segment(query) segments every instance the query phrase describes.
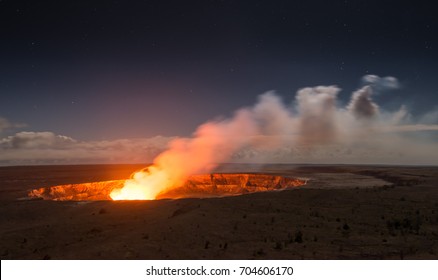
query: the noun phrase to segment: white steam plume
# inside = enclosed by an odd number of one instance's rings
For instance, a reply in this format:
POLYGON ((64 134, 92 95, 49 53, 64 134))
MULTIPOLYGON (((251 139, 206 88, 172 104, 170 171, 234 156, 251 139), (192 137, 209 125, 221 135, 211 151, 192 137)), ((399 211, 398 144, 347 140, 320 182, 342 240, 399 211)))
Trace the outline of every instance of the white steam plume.
MULTIPOLYGON (((233 118, 204 124, 197 129, 192 138, 181 138, 171 141, 169 148, 156 158, 153 165, 146 170, 136 174, 133 179, 128 180, 124 188, 111 195, 115 199, 128 199, 132 193, 145 199, 155 198, 161 192, 182 184, 187 177, 194 174, 211 172, 218 164, 243 155, 243 159, 249 155, 254 159, 266 159, 268 154, 284 157, 290 155, 289 161, 293 161, 295 155, 301 155, 309 159, 317 158, 326 163, 328 158, 356 162, 362 159, 364 163, 369 163, 374 159, 375 163, 387 163, 391 160, 400 164, 400 157, 409 157, 415 155, 415 147, 421 156, 429 149, 430 143, 424 145, 412 143, 412 138, 407 138, 397 132, 417 132, 421 130, 435 130, 437 126, 411 124, 403 130, 403 121, 408 114, 405 107, 396 112, 381 112, 381 108, 371 99, 373 92, 371 86, 367 85, 353 93, 349 104, 344 108, 338 106, 337 97, 340 90, 337 86, 320 86, 312 88, 304 88, 298 91, 296 96, 297 112, 285 106, 276 94, 271 91, 260 96, 258 102, 254 107, 238 110, 233 118), (410 149, 413 153, 406 153, 405 145, 410 145, 410 149), (138 191, 139 187, 144 191, 138 191)), ((397 79, 390 77, 382 78, 371 76, 373 84, 386 83, 395 86, 397 79)), ((413 159, 418 160, 418 154, 413 159)))
POLYGON ((234 152, 248 144, 252 136, 258 133, 256 123, 250 111, 246 109, 240 109, 232 119, 216 122, 209 122, 200 126, 195 133, 193 138, 181 138, 171 141, 169 149, 161 154, 154 160, 154 164, 157 168, 170 171, 168 175, 170 180, 175 181, 185 180, 187 176, 197 173, 208 172, 217 166, 218 163, 225 161, 231 157, 234 152))
POLYGON ((351 100, 347 108, 350 113, 357 119, 369 119, 373 118, 377 116, 379 112, 379 108, 377 104, 373 102, 371 98, 372 90, 370 86, 366 86, 354 92, 351 98, 351 100))
POLYGON ((334 86, 320 86, 318 87, 300 89, 295 97, 298 103, 298 109, 299 117, 297 117, 297 122, 299 125, 299 132, 301 143, 315 144, 320 143, 329 143, 335 141, 338 136, 338 129, 336 105, 336 98, 340 89, 334 86))

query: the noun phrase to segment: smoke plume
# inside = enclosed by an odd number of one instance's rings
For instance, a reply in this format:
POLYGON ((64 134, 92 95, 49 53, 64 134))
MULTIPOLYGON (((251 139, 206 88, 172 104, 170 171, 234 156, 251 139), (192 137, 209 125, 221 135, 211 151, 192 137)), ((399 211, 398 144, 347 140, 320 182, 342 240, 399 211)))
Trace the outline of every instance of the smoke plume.
MULTIPOLYGON (((404 107, 395 112, 382 112, 378 105, 372 100, 373 86, 367 85, 353 92, 347 107, 339 107, 337 97, 340 90, 337 86, 320 86, 300 89, 296 95, 296 109, 284 105, 280 97, 273 92, 268 92, 260 96, 257 103, 252 107, 238 110, 232 118, 203 124, 197 129, 192 138, 178 138, 170 142, 169 148, 158 156, 151 167, 135 174, 133 178, 127 181, 123 189, 115 191, 112 195, 113 199, 153 199, 161 192, 182 184, 187 177, 194 174, 211 172, 219 163, 238 158, 244 162, 270 159, 277 161, 291 161, 295 158, 307 162, 318 159, 322 162, 339 161, 366 163, 373 160, 378 164, 414 155, 402 151, 407 144, 417 157, 411 158, 413 164, 426 152, 430 153, 430 143, 412 145, 412 138, 407 138, 396 132, 407 131, 436 130, 436 126, 411 124, 408 130, 403 129, 407 124, 405 118, 408 114, 404 107)), ((391 77, 383 78, 368 76, 369 83, 388 85, 395 87, 397 79, 391 77)))
MULTIPOLYGON (((263 163, 306 163, 429 164, 438 164, 438 149, 436 149, 438 132, 438 107, 434 107, 430 111, 420 115, 412 115, 406 106, 401 105, 399 110, 389 111, 385 109, 385 104, 378 104, 378 94, 385 94, 385 90, 400 88, 398 80, 392 77, 381 78, 375 75, 367 75, 362 79, 364 86, 353 92, 348 100, 339 100, 341 89, 335 86, 324 86, 301 88, 295 95, 291 104, 272 91, 260 95, 254 106, 240 109, 231 118, 207 122, 198 128, 191 138, 161 137, 91 141, 83 141, 51 132, 41 132, 23 131, 0 138, 0 165, 25 164, 136 163, 154 162, 154 167, 144 171, 143 175, 151 174, 152 170, 159 170, 170 183, 164 185, 168 187, 192 174, 209 172, 222 162, 263 163)), ((0 117, 0 132, 16 129, 25 125, 13 123, 0 117)))
POLYGON ((351 98, 351 100, 347 108, 350 113, 357 119, 368 119, 376 117, 378 113, 379 109, 378 105, 373 102, 371 98, 372 90, 370 86, 366 86, 354 92, 351 98))
POLYGON ((299 125, 299 132, 301 143, 308 143, 312 144, 325 143, 330 143, 337 139, 337 134, 338 128, 336 112, 336 98, 340 89, 334 86, 320 86, 318 87, 300 89, 295 97, 298 103, 298 112, 300 117, 296 118, 299 125))

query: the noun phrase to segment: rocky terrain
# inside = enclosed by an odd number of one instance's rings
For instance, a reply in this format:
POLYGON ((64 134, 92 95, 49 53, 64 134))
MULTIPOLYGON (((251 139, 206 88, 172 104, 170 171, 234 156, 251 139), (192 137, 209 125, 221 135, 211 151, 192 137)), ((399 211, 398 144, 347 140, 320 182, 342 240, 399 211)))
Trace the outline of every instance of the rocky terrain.
POLYGON ((438 259, 438 167, 356 166, 268 165, 264 166, 244 165, 225 165, 215 171, 226 173, 232 171, 278 175, 306 180, 306 185, 281 191, 263 192, 217 198, 201 198, 167 199, 151 201, 73 201, 25 200, 32 189, 71 184, 126 179, 133 172, 145 166, 125 165, 91 165, 87 166, 52 166, 0 167, 0 259, 438 259))

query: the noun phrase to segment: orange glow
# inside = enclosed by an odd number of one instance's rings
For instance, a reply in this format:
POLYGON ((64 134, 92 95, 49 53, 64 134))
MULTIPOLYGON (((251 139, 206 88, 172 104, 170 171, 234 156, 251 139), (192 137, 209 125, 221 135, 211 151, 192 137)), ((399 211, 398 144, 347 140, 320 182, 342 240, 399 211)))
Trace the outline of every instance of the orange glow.
POLYGON ((172 186, 167 179, 159 179, 158 174, 165 174, 162 172, 158 172, 153 176, 148 175, 150 170, 135 172, 132 178, 127 180, 118 180, 62 185, 33 189, 27 194, 30 198, 60 201, 103 200, 142 200, 165 199, 194 198, 202 198, 231 196, 259 192, 284 190, 300 186, 306 184, 306 180, 295 178, 266 174, 236 173, 192 175, 187 178, 184 183, 176 183, 172 186), (156 183, 151 179, 157 179, 156 183))
POLYGON ((125 181, 123 188, 114 189, 110 194, 110 197, 114 200, 152 200, 156 199, 157 195, 164 190, 169 187, 172 183, 164 170, 160 170, 153 166, 147 169, 136 172, 132 176, 132 178, 125 181))
POLYGON ((257 134, 257 128, 250 110, 243 109, 238 111, 232 119, 215 122, 207 122, 198 127, 192 138, 179 138, 175 139, 169 143, 169 148, 154 159, 154 165, 144 170, 134 173, 131 179, 127 180, 123 188, 111 191, 110 197, 114 200, 152 200, 157 198, 160 194, 182 186, 190 176, 197 174, 208 173, 216 167, 218 162, 224 162, 232 156, 238 149, 247 144, 251 136, 257 134))

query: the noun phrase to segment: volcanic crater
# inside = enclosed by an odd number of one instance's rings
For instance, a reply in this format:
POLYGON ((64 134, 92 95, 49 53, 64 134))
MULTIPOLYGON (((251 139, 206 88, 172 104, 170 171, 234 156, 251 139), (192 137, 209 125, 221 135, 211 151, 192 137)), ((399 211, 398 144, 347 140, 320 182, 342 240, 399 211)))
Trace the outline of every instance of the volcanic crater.
MULTIPOLYGON (((184 184, 178 187, 166 190, 159 194, 156 199, 200 198, 231 196, 239 195, 258 192, 275 191, 301 186, 306 184, 306 180, 290 177, 268 174, 246 173, 229 174, 221 173, 214 174, 194 175, 189 177, 184 184)), ((39 188, 31 190, 27 195, 31 198, 61 201, 106 200, 112 200, 110 196, 111 192, 115 189, 119 189, 124 186, 125 180, 112 180, 77 184, 70 184, 39 188)))

